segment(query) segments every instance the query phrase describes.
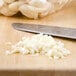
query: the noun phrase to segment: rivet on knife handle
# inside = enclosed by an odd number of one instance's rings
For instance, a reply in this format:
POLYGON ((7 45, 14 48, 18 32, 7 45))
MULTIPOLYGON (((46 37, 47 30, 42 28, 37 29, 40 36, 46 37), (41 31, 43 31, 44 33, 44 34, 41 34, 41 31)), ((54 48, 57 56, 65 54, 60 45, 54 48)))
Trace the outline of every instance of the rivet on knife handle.
POLYGON ((18 23, 14 23, 12 24, 15 29, 22 31, 33 33, 41 33, 50 35, 54 36, 67 38, 72 39, 76 39, 76 29, 74 28, 68 28, 62 27, 52 26, 42 25, 32 24, 18 23))

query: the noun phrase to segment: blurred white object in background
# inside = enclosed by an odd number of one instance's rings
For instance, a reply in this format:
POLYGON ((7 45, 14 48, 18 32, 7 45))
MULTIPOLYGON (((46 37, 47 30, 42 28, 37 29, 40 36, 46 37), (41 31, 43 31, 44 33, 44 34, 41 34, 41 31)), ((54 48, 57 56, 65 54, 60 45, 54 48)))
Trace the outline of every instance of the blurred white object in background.
POLYGON ((36 19, 47 16, 48 15, 55 12, 56 11, 60 9, 66 5, 69 5, 67 4, 71 2, 71 0, 0 0, 0 13, 6 16, 13 16, 13 15, 18 13, 19 12, 23 13, 21 14, 29 18, 36 19))
POLYGON ((51 13, 52 13, 61 9, 66 5, 69 5, 67 4, 71 3, 72 0, 48 0, 50 3, 51 1, 54 6, 53 12, 52 10, 51 13))

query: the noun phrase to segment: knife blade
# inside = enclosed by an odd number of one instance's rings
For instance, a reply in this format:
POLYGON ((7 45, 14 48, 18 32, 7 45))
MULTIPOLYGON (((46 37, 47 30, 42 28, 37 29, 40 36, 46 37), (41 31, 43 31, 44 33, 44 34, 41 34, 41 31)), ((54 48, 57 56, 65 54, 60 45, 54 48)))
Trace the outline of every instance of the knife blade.
POLYGON ((41 33, 53 36, 67 38, 72 39, 76 39, 76 29, 74 28, 68 28, 62 27, 52 26, 42 25, 36 24, 32 24, 18 23, 13 23, 12 25, 14 29, 27 32, 32 33, 37 33, 35 34, 41 33))

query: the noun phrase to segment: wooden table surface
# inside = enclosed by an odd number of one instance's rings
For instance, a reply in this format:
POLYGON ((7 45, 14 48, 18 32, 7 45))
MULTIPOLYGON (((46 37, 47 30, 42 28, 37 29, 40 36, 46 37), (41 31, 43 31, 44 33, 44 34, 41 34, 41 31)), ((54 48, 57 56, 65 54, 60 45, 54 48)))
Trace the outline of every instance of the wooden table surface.
POLYGON ((27 56, 19 54, 7 55, 6 54, 6 50, 10 49, 9 46, 8 44, 7 46, 7 42, 11 42, 13 44, 19 41, 24 36, 26 37, 29 36, 33 35, 31 33, 27 33, 19 31, 16 30, 12 28, 11 24, 15 22, 29 23, 38 24, 45 24, 51 26, 58 26, 65 27, 76 28, 76 1, 73 1, 73 4, 70 4, 69 6, 62 10, 53 14, 38 20, 34 20, 28 19, 27 18, 20 15, 18 15, 11 17, 6 17, 1 15, 0 18, 0 76, 11 76, 9 75, 14 76, 76 76, 76 47, 76 40, 71 40, 59 38, 54 38, 57 40, 58 40, 62 41, 65 45, 65 47, 71 51, 71 54, 68 56, 62 59, 56 60, 50 60, 48 57, 44 56, 33 56, 29 55, 29 57, 27 54, 27 56))

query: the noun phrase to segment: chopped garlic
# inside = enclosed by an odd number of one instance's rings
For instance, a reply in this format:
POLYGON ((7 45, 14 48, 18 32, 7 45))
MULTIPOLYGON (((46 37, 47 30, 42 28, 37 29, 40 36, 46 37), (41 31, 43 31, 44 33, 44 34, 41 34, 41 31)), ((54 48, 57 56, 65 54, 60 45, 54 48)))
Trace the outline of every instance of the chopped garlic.
POLYGON ((65 48, 64 49, 64 44, 63 43, 59 41, 55 41, 51 36, 40 34, 36 35, 35 35, 30 38, 23 37, 21 41, 20 41, 14 45, 12 45, 11 49, 12 50, 8 52, 7 50, 8 55, 9 54, 17 53, 28 54, 32 54, 30 55, 34 54, 32 55, 37 54, 42 54, 54 59, 57 59, 62 58, 68 55, 69 53, 70 55, 70 51, 65 48))

